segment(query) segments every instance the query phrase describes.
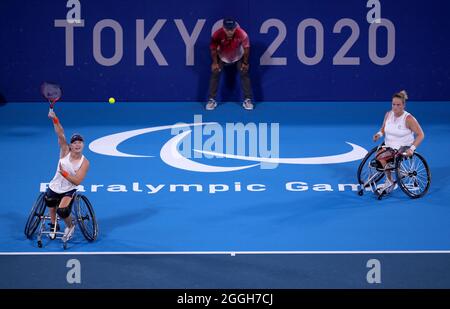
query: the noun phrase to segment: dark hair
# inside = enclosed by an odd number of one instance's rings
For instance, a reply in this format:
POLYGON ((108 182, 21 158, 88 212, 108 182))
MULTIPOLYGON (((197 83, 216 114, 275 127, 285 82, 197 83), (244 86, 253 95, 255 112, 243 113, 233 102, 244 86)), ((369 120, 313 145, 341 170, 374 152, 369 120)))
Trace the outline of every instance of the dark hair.
POLYGON ((406 91, 404 90, 403 90, 399 92, 394 94, 392 98, 397 98, 401 99, 404 104, 406 103, 406 100, 408 100, 408 96, 406 91))
POLYGON ((76 133, 72 135, 70 140, 70 144, 71 144, 76 141, 80 141, 84 142, 84 139, 80 134, 76 133))
POLYGON ((237 26, 237 22, 232 18, 224 18, 223 21, 223 27, 228 30, 232 30, 236 28, 237 26))

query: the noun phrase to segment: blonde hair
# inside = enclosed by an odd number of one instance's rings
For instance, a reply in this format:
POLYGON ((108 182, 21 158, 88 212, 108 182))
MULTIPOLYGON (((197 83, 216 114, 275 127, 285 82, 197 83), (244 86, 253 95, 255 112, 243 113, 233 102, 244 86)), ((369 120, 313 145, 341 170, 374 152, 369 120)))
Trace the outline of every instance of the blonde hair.
POLYGON ((403 90, 399 92, 394 94, 393 97, 393 98, 397 98, 401 99, 404 104, 405 104, 408 99, 408 95, 406 91, 407 90, 403 90))

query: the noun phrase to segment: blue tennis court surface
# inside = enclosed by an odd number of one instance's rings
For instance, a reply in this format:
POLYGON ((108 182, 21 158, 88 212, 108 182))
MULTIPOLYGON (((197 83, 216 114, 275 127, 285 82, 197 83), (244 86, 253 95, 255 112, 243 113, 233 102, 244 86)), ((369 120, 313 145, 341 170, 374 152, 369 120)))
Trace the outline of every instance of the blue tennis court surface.
MULTIPOLYGON (((64 256, 60 241, 44 240, 44 248, 38 248, 35 240, 25 239, 23 228, 33 202, 55 173, 59 150, 51 122, 47 117, 46 105, 39 103, 17 103, 0 106, 0 151, 1 155, 0 236, 1 260, 15 257, 14 268, 2 263, 2 272, 10 274, 10 280, 2 281, 2 287, 33 287, 32 278, 25 283, 16 276, 31 254, 37 264, 72 255, 89 260, 92 278, 106 266, 94 266, 105 260, 123 276, 134 274, 120 283, 103 284, 90 280, 86 287, 308 287, 364 287, 364 282, 336 278, 325 284, 319 273, 333 270, 332 263, 348 263, 340 271, 359 268, 358 276, 364 279, 370 254, 392 261, 391 272, 407 260, 406 272, 416 269, 430 274, 428 279, 421 273, 424 282, 440 287, 450 287, 450 272, 444 266, 450 262, 450 205, 448 201, 450 189, 450 141, 450 105, 446 102, 409 102, 407 108, 420 122, 427 138, 418 150, 426 159, 431 169, 432 183, 428 195, 412 201, 399 188, 380 202, 370 191, 362 197, 357 195, 356 171, 363 155, 373 147, 372 136, 379 129, 385 112, 390 109, 390 102, 262 102, 250 113, 234 102, 221 105, 213 112, 205 112, 200 103, 171 102, 149 103, 60 103, 55 109, 68 137, 77 131, 85 137, 85 156, 90 160, 91 166, 81 191, 89 198, 95 209, 100 232, 98 240, 89 244, 78 230, 64 256), (298 158, 296 162, 282 161, 276 166, 247 158, 238 158, 236 141, 213 151, 231 154, 227 157, 206 158, 198 150, 208 148, 213 141, 227 141, 227 126, 237 123, 254 124, 259 138, 257 157, 265 150, 275 150, 263 142, 265 123, 271 132, 279 135, 279 157, 285 159, 298 158), (205 278, 192 279, 180 269, 200 270, 210 264, 220 275, 216 281, 205 278), (142 280, 145 266, 150 274, 166 278, 156 281, 142 280), (228 280, 224 273, 242 272, 241 281, 228 280), (177 274, 191 279, 168 280, 177 274), (307 270, 298 278, 298 266, 307 270), (265 273, 267 277, 252 276, 253 272, 265 273), (436 265, 427 267, 422 263, 424 259, 436 265), (213 122, 215 132, 205 130, 213 122), (42 258, 33 254, 53 253, 42 258)), ((403 280, 387 281, 385 287, 419 286, 412 280, 403 280)), ((244 157, 250 157, 248 138, 244 157)))

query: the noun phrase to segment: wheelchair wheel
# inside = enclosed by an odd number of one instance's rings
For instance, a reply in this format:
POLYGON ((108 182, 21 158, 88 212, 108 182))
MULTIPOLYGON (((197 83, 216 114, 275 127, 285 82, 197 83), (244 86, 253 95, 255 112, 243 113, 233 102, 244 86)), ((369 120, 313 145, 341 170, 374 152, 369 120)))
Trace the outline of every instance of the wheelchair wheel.
POLYGON ((46 193, 41 193, 38 197, 33 206, 26 223, 24 231, 25 234, 28 239, 31 239, 40 223, 45 211, 46 206, 44 197, 46 193))
POLYGON ((377 152, 379 147, 377 146, 370 150, 361 162, 358 168, 357 175, 358 182, 361 187, 358 193, 361 197, 363 194, 365 189, 371 187, 371 184, 376 184, 382 180, 384 176, 384 173, 377 170, 374 164, 377 152))
POLYGON ((396 168, 397 181, 402 191, 410 197, 413 198, 419 198, 423 196, 427 193, 431 183, 431 173, 429 169, 428 165, 424 158, 418 153, 414 153, 413 157, 404 157, 398 160, 396 168))
POLYGON ((80 227, 82 233, 86 240, 93 241, 97 239, 98 233, 98 226, 96 220, 94 211, 92 206, 86 196, 79 194, 77 194, 75 198, 75 209, 76 219, 80 227))

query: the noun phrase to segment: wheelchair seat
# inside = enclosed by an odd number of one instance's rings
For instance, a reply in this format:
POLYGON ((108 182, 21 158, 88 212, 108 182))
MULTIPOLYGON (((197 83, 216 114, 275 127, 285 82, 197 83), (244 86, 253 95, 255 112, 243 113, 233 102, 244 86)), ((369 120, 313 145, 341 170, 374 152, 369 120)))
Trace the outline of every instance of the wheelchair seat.
MULTIPOLYGON (((28 239, 32 239, 37 229, 37 243, 39 248, 43 247, 42 236, 44 235, 55 234, 57 239, 63 239, 63 248, 67 250, 67 240, 63 238, 64 233, 50 230, 47 226, 46 221, 50 222, 50 214, 46 214, 47 202, 54 203, 59 203, 59 199, 50 199, 46 197, 45 193, 40 193, 35 202, 28 217, 25 227, 24 233, 28 239)), ((92 206, 87 197, 77 192, 72 199, 72 215, 73 223, 79 227, 85 239, 91 242, 96 240, 98 236, 98 227, 95 214, 92 206)), ((60 219, 58 214, 56 224, 57 226, 60 219)))

